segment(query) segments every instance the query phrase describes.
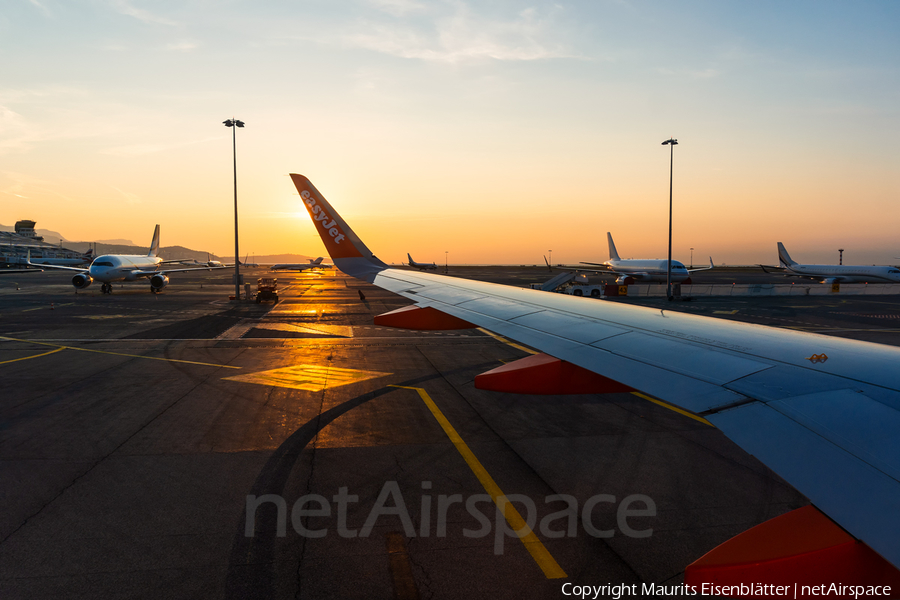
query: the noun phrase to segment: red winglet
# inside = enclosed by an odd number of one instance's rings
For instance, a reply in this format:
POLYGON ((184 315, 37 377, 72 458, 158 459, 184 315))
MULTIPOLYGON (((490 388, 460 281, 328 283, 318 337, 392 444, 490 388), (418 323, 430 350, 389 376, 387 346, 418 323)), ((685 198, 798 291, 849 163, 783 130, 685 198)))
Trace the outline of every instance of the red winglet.
POLYGON ((467 329, 478 327, 471 323, 448 314, 431 307, 419 307, 414 305, 405 307, 379 315, 374 318, 374 324, 382 326, 418 330, 444 330, 467 329))
POLYGON ((478 389, 515 393, 549 395, 630 392, 632 388, 568 362, 543 354, 537 354, 513 362, 476 376, 474 385, 478 389))

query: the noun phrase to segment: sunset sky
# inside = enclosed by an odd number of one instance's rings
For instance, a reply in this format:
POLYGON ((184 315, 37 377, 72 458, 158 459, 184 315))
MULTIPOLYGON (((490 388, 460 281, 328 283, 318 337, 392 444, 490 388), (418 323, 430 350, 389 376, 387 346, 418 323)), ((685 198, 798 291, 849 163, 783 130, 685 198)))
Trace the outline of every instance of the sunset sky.
POLYGON ((489 2, 386 0, 276 2, 232 0, 7 0, 0 5, 0 225, 30 218, 72 240, 124 238, 148 245, 154 224, 161 223, 162 243, 233 255, 232 133, 221 122, 233 116, 246 122, 237 137, 241 254, 320 254, 324 251, 287 174, 307 175, 381 259, 464 263, 539 263, 550 248, 555 263, 606 260, 606 231, 612 231, 622 257, 665 257, 670 156, 662 140, 678 137, 674 160, 674 257, 729 264, 775 263, 777 240, 800 262, 837 262, 839 247, 850 264, 900 264, 900 2, 786 2, 683 1, 489 2))

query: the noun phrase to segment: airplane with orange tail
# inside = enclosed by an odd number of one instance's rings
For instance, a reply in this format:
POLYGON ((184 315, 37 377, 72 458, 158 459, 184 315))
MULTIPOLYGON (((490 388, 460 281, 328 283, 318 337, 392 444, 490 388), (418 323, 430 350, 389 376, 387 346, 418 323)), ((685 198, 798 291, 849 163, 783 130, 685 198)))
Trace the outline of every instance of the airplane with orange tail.
POLYGON ((458 329, 478 326, 544 352, 475 377, 476 388, 523 393, 594 393, 635 390, 712 424, 809 498, 811 505, 783 514, 729 540, 685 569, 685 585, 764 583, 768 584, 829 583, 900 587, 900 415, 900 348, 808 333, 609 302, 588 302, 576 297, 389 267, 376 257, 305 176, 290 175, 335 266, 343 272, 412 300, 417 304, 376 317, 376 323, 414 329, 458 329))

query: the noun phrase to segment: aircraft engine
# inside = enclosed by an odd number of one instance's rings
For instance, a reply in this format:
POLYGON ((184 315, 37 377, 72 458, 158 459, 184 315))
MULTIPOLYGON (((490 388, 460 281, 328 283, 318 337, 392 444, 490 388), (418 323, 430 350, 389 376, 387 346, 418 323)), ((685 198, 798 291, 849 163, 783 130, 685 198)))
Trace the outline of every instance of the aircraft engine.
POLYGON ((91 285, 93 281, 92 277, 86 273, 79 273, 74 276, 72 280, 73 286, 77 289, 84 289, 91 285))
POLYGON ((152 290, 156 292, 161 290, 169 284, 169 278, 165 275, 161 274, 157 274, 150 278, 150 282, 152 290))
POLYGON ((617 285, 632 285, 634 282, 634 278, 624 275, 620 275, 616 280, 617 285))

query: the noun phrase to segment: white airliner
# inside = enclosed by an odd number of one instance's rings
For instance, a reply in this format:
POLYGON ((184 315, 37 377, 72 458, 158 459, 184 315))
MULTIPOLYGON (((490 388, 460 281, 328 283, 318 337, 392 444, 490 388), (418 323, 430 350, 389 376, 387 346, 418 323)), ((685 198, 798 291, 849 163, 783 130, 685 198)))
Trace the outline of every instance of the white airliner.
POLYGON ((780 266, 788 276, 794 276, 820 280, 824 283, 838 283, 893 282, 900 283, 900 269, 892 266, 823 265, 809 264, 799 264, 792 259, 781 242, 777 242, 777 247, 780 266))
POLYGON ((229 265, 223 264, 221 261, 215 260, 210 259, 210 256, 208 252, 208 257, 206 264, 206 266, 211 267, 224 267, 229 266, 233 267, 234 265, 233 264, 229 265))
MULTIPOLYGON (((183 264, 204 265, 208 267, 215 267, 219 268, 224 267, 234 267, 234 264, 225 264, 218 260, 211 259, 209 253, 207 253, 207 261, 203 262, 193 259, 188 260, 184 261, 179 261, 183 264)), ((176 262, 174 261, 165 261, 168 262, 176 262)))
POLYGON ((435 263, 427 264, 429 263, 421 263, 414 261, 408 252, 408 265, 417 268, 421 270, 437 270, 437 267, 435 263))
POLYGON ((245 261, 240 262, 240 265, 246 267, 250 267, 254 268, 262 266, 261 265, 255 262, 249 262, 249 254, 248 252, 245 256, 245 261))
POLYGON ((29 265, 53 269, 76 271, 71 283, 77 289, 85 289, 96 280, 102 283, 101 291, 108 294, 112 292, 112 283, 119 281, 137 281, 145 278, 149 279, 152 293, 158 293, 169 284, 168 273, 190 271, 219 269, 224 267, 200 267, 169 269, 160 269, 161 265, 172 263, 182 264, 184 260, 165 261, 158 256, 160 227, 157 223, 155 228, 149 252, 146 256, 140 255, 103 255, 96 258, 87 269, 76 268, 57 265, 34 265, 30 260, 30 251, 26 261, 29 265))
MULTIPOLYGON (((780 532, 748 539, 744 533, 726 543, 743 541, 739 558, 750 582, 769 583, 764 569, 778 556, 793 557, 791 581, 817 580, 854 581, 871 565, 874 578, 900 577, 900 457, 900 351, 897 347, 613 302, 586 302, 577 297, 389 267, 375 256, 305 176, 290 175, 337 269, 410 300, 416 304, 393 312, 390 318, 411 328, 426 329, 422 321, 454 318, 464 326, 481 327, 536 349, 551 357, 620 383, 693 415, 701 415, 739 446, 772 469, 809 499, 812 504, 776 518, 798 514, 787 548, 780 532), (833 552, 827 572, 819 572, 814 552, 833 552), (820 533, 829 529, 838 533, 828 541, 820 533), (853 560, 837 559, 847 551, 853 560), (815 547, 802 545, 815 538, 815 547)), ((523 364, 519 378, 545 379, 523 364)))
POLYGON ((310 259, 308 263, 286 263, 271 265, 270 270, 279 270, 302 271, 311 269, 324 268, 329 265, 322 265, 323 257, 319 257, 314 260, 310 259))
MULTIPOLYGON (((596 263, 582 262, 581 264, 603 267, 617 275, 616 283, 620 285, 629 285, 637 281, 646 282, 660 282, 665 283, 667 279, 667 259, 621 259, 616 249, 611 233, 607 232, 610 259, 604 263, 596 263)), ((672 260, 671 267, 671 283, 690 283, 690 273, 714 268, 713 262, 710 256, 710 263, 709 267, 694 269, 687 269, 680 261, 672 260)))

